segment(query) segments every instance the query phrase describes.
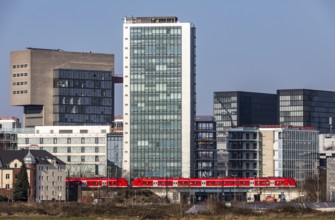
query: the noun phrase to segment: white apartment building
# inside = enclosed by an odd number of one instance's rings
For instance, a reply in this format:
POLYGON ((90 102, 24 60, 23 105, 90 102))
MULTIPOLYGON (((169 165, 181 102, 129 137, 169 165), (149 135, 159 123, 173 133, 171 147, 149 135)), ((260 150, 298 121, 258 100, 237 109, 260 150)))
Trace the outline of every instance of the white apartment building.
POLYGON ((84 177, 107 176, 107 135, 110 131, 110 126, 36 126, 34 132, 35 133, 24 133, 18 134, 18 149, 24 149, 28 148, 33 149, 42 149, 47 151, 67 164, 66 168, 69 172, 70 176, 84 177))

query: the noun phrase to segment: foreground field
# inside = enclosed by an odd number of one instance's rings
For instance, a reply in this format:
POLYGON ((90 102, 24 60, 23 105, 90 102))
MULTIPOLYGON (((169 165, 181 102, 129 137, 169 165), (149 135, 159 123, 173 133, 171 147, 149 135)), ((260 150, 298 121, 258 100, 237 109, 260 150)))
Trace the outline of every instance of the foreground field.
POLYGON ((80 219, 94 220, 121 219, 223 219, 230 220, 234 219, 251 220, 282 219, 288 220, 299 219, 314 219, 323 220, 334 219, 335 213, 331 212, 324 213, 310 209, 286 206, 279 209, 265 211, 260 213, 250 209, 242 208, 226 208, 223 203, 210 203, 206 204, 207 210, 203 213, 188 215, 184 213, 191 207, 186 205, 167 204, 143 205, 120 205, 109 203, 96 204, 96 205, 91 204, 69 203, 68 204, 62 203, 0 203, 0 219, 71 219, 75 220, 80 219))

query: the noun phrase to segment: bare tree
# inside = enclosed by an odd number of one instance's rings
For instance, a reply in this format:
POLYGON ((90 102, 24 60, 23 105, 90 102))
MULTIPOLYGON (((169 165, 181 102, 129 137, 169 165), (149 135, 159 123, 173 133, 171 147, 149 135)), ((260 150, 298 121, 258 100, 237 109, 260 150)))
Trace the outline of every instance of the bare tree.
POLYGON ((322 201, 326 201, 326 176, 324 171, 320 170, 321 171, 319 175, 315 175, 306 179, 304 184, 303 188, 306 194, 305 200, 310 201, 315 201, 319 202, 322 201))

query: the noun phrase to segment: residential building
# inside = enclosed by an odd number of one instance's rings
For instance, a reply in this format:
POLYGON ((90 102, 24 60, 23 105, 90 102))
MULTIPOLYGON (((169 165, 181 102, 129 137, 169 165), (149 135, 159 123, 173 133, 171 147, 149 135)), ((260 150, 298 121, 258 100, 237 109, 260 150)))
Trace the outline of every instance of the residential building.
POLYGON ((17 128, 21 128, 21 124, 18 118, 14 117, 0 117, 0 131, 2 130, 6 130, 10 129, 9 130, 17 128))
POLYGON ((18 134, 18 149, 42 149, 47 151, 66 163, 67 164, 66 168, 69 172, 70 176, 75 177, 95 177, 97 176, 104 177, 108 176, 107 171, 108 162, 107 155, 107 134, 110 133, 110 126, 36 126, 34 132, 30 133, 22 133, 18 134))
POLYGON ((260 133, 258 129, 254 127, 240 127, 238 128, 233 128, 229 129, 228 134, 228 146, 227 150, 228 152, 228 177, 263 177, 262 157, 261 138, 260 133))
POLYGON ((11 105, 18 106, 23 106, 24 112, 24 127, 63 125, 108 125, 113 121, 114 113, 114 86, 113 82, 114 66, 114 55, 110 54, 103 54, 87 52, 68 52, 61 50, 56 50, 33 48, 28 48, 25 50, 11 52, 10 71, 10 86, 11 105))
POLYGON ((329 133, 330 129, 329 120, 330 117, 335 118, 335 92, 331 91, 326 91, 303 89, 286 89, 284 90, 277 90, 277 93, 279 101, 279 121, 280 125, 305 126, 306 127, 312 126, 317 128, 321 134, 329 133))
POLYGON ((12 117, 0 117, 0 150, 13 150, 17 149, 17 136, 16 132, 21 126, 21 124, 18 118, 12 117))
POLYGON ((46 151, 42 150, 17 150, 15 151, 9 150, 0 151, 0 191, 1 195, 6 196, 10 199, 13 199, 13 195, 14 185, 18 174, 23 163, 26 163, 29 186, 29 196, 28 201, 49 201, 53 200, 62 201, 66 201, 66 187, 65 183, 66 175, 65 163, 46 151))
POLYGON ((123 114, 124 122, 123 157, 123 168, 126 174, 132 177, 191 177, 192 149, 194 145, 195 93, 195 26, 188 22, 178 22, 177 17, 126 17, 123 26, 123 68, 124 78, 123 83, 124 98, 123 114))
POLYGON ((195 165, 194 177, 217 177, 217 159, 216 136, 216 124, 213 116, 197 116, 195 122, 195 140, 194 155, 195 161, 194 165, 195 165))

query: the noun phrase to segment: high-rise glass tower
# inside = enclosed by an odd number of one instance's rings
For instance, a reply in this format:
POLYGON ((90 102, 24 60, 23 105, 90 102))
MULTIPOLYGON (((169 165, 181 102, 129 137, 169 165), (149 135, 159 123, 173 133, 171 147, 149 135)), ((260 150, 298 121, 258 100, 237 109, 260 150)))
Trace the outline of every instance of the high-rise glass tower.
POLYGON ((178 22, 177 17, 127 17, 124 22, 123 29, 124 34, 123 38, 124 52, 123 57, 124 89, 124 136, 123 163, 124 175, 128 175, 132 178, 137 177, 190 177, 192 168, 192 148, 194 144, 193 135, 195 111, 195 27, 191 23, 178 22))

